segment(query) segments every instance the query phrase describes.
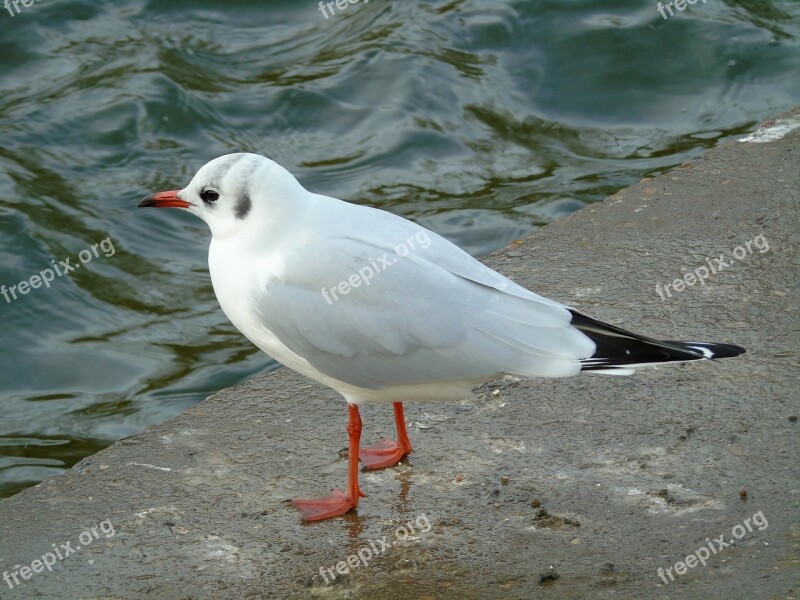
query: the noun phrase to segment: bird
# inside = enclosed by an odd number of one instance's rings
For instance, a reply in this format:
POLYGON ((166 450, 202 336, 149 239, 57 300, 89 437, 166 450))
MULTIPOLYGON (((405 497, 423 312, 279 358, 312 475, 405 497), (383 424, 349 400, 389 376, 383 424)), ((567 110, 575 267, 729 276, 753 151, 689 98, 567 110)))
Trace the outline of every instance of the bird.
POLYGON ((626 376, 647 365, 736 357, 746 350, 734 344, 656 340, 604 323, 561 303, 540 296, 490 268, 437 233, 391 212, 307 191, 290 172, 271 159, 257 154, 241 152, 219 156, 201 167, 185 188, 151 194, 140 201, 138 207, 181 208, 204 220, 212 233, 207 261, 214 292, 226 317, 247 339, 278 362, 338 392, 347 403, 349 448, 346 486, 321 497, 291 500, 305 522, 337 517, 355 509, 365 495, 359 487, 359 461, 368 470, 392 467, 412 453, 403 409, 403 402, 462 400, 478 385, 509 375, 524 377, 571 377, 583 372, 626 376), (362 447, 360 405, 392 404, 397 438, 362 447))

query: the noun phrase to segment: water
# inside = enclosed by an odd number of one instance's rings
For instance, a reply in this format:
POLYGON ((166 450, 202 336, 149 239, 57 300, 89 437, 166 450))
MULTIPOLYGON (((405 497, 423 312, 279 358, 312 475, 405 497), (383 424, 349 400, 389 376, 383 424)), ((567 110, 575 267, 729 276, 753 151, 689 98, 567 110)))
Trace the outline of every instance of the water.
POLYGON ((314 0, 222 2, 38 0, 15 16, 0 8, 0 283, 10 287, 67 258, 79 268, 8 302, 0 296, 0 496, 8 496, 146 426, 164 420, 220 389, 275 365, 228 325, 213 295, 206 267, 208 232, 202 222, 178 211, 136 211, 136 202, 148 192, 184 186, 203 162, 223 153, 245 150, 268 155, 290 169, 310 189, 396 212, 439 232, 480 256, 641 178, 679 164, 800 100, 799 2, 707 0, 664 20, 650 0, 589 0, 524 2, 485 0, 360 2, 325 18, 314 0))

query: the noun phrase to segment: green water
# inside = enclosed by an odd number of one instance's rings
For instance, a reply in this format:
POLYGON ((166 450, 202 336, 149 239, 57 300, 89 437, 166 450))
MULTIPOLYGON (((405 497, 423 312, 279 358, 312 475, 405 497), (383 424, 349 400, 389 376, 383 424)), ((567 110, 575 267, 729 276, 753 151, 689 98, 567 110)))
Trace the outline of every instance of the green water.
POLYGON ((651 0, 493 1, 362 1, 325 18, 314 0, 224 2, 39 0, 15 15, 0 6, 0 283, 10 287, 69 257, 80 268, 8 301, 0 299, 0 496, 8 496, 153 423, 166 419, 218 390, 274 365, 228 325, 213 295, 206 267, 208 233, 203 223, 177 211, 136 211, 136 201, 151 191, 182 187, 205 161, 224 153, 244 150, 268 155, 290 169, 309 189, 396 212, 437 231, 479 256, 642 178, 682 162, 800 101, 800 1, 708 0, 664 20, 651 0))

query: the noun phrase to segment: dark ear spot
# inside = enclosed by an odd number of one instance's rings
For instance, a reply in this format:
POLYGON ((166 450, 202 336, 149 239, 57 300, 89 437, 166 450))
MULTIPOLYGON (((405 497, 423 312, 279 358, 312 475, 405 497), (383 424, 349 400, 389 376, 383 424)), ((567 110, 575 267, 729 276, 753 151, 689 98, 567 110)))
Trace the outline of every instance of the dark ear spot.
POLYGON ((247 191, 244 191, 239 197, 236 204, 235 209, 235 217, 240 220, 246 218, 250 211, 252 207, 252 203, 249 195, 247 191))

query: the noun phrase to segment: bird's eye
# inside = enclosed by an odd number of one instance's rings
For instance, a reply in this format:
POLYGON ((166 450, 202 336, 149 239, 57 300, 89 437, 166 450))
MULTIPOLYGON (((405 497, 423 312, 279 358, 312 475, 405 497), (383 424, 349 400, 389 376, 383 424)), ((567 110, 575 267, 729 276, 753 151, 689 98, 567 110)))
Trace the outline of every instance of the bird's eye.
POLYGON ((217 201, 219 198, 219 193, 215 191, 210 189, 206 189, 199 195, 203 201, 212 203, 217 201))

